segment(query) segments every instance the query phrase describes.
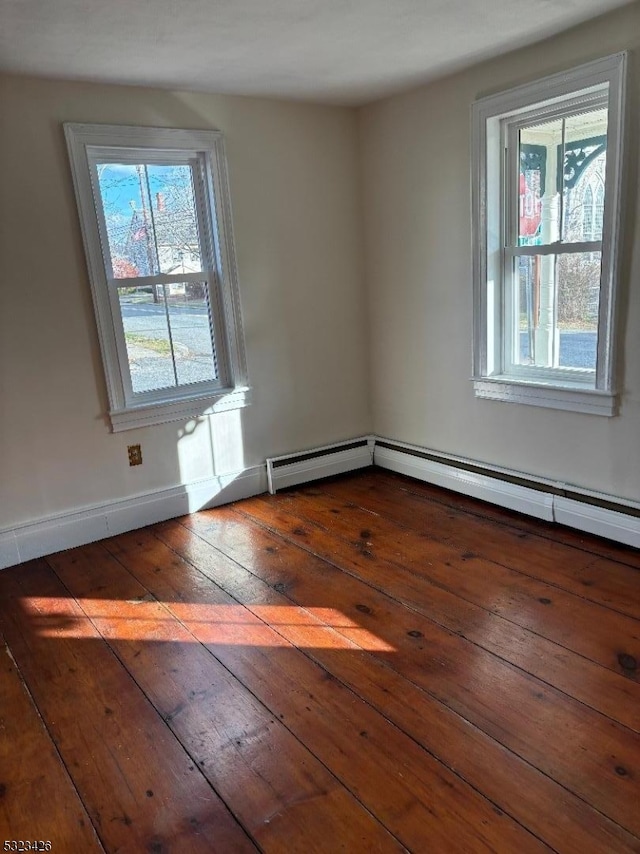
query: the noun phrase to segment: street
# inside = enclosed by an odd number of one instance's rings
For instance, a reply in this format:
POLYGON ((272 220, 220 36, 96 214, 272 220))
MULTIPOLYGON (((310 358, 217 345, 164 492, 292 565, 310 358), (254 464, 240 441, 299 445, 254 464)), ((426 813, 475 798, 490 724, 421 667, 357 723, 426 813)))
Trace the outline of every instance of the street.
MULTIPOLYGON (((560 330, 560 367, 585 368, 595 369, 596 365, 597 343, 597 331, 584 331, 560 330)), ((525 365, 528 353, 528 337, 526 332, 520 332, 521 362, 525 365)))

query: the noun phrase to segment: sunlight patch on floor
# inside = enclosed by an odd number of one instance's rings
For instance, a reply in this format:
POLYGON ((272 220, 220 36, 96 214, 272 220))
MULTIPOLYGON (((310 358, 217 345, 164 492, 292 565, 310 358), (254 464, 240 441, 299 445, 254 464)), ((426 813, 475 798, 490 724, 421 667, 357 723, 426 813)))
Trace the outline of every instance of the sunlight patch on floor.
POLYGON ((111 640, 201 643, 290 648, 292 644, 300 648, 345 649, 363 649, 369 651, 394 652, 394 648, 338 610, 329 608, 303 608, 293 605, 256 605, 250 610, 239 604, 166 603, 175 618, 168 616, 162 602, 146 599, 121 600, 101 599, 77 599, 77 603, 86 614, 79 614, 77 608, 66 607, 61 600, 56 600, 53 608, 43 609, 41 600, 24 599, 24 604, 32 626, 39 636, 55 638, 94 638, 102 635, 111 640), (334 630, 348 629, 349 640, 334 630))

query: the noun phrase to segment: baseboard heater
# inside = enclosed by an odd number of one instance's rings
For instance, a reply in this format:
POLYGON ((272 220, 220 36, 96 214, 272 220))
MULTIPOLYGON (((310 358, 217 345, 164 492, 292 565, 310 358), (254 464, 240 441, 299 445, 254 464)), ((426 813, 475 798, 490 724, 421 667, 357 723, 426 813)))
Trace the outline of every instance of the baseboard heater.
POLYGON ((490 467, 468 459, 440 454, 427 449, 375 436, 374 443, 374 465, 522 513, 607 538, 636 548, 640 548, 640 503, 592 491, 580 489, 567 484, 496 467, 490 467))
POLYGON ((280 489, 367 467, 373 465, 374 436, 365 436, 359 438, 314 449, 267 459, 267 475, 269 492, 273 494, 280 489))
POLYGON ((428 449, 376 436, 365 436, 360 438, 266 460, 269 491, 273 494, 280 489, 374 465, 537 518, 561 524, 638 548, 640 544, 640 503, 574 487, 566 484, 498 467, 491 467, 473 460, 435 452, 428 449))

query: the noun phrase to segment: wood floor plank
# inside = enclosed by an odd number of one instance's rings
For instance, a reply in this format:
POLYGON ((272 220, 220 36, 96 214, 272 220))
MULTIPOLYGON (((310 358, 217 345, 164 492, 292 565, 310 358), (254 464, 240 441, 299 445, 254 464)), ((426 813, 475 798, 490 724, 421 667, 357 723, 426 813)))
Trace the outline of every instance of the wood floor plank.
MULTIPOLYGON (((264 703, 361 799, 410 850, 467 851, 523 850, 530 851, 547 850, 546 846, 427 753, 420 746, 288 642, 285 638, 214 584, 192 586, 188 567, 169 548, 143 531, 109 540, 108 546, 137 579, 158 598, 264 703), (221 606, 242 624, 233 628, 245 641, 228 643, 228 627, 216 619, 202 620, 203 613, 218 613, 221 606), (398 774, 398 756, 403 770, 398 774)), ((295 609, 290 607, 275 615, 276 621, 295 619, 295 609)))
MULTIPOLYGON (((554 849, 569 854, 583 854, 587 852, 640 851, 640 840, 628 834, 557 783, 506 749, 500 744, 352 642, 337 634, 327 623, 331 609, 314 608, 297 617, 271 623, 276 630, 414 738, 448 767, 453 768, 471 784, 554 849), (349 654, 344 654, 346 640, 349 654)), ((290 578, 291 556, 285 545, 271 533, 258 531, 252 539, 254 550, 250 570, 235 562, 220 560, 220 552, 211 544, 176 522, 154 526, 154 533, 175 551, 199 569, 259 617, 269 619, 264 605, 298 602, 288 596, 290 578), (254 573, 261 580, 259 585, 250 577, 254 573)))
MULTIPOLYGON (((634 771, 640 764, 640 736, 630 731, 425 618, 356 579, 319 560, 312 562, 305 557, 291 567, 286 589, 294 589, 306 606, 322 607, 327 598, 326 589, 330 585, 332 606, 348 618, 349 626, 335 628, 358 643, 358 631, 350 628, 354 621, 395 650, 392 655, 372 651, 373 655, 382 656, 388 664, 476 725, 636 835, 640 834, 640 815, 634 807, 640 797, 640 776, 634 771)), ((240 561, 251 560, 255 550, 251 537, 236 511, 222 508, 185 519, 188 525, 240 561)), ((336 555, 340 553, 341 543, 332 541, 336 555)))
POLYGON ((42 560, 0 573, 0 625, 30 691, 50 729, 51 734, 105 848, 110 852, 169 851, 210 852, 247 852, 254 849, 245 834, 90 623, 88 619, 42 560))
MULTIPOLYGON (((359 505, 388 519, 464 551, 468 551, 569 591, 597 603, 602 604, 640 620, 640 602, 637 596, 639 559, 636 568, 535 533, 536 521, 526 530, 503 525, 496 525, 494 521, 435 501, 413 491, 412 481, 388 480, 385 472, 378 481, 363 477, 349 483, 336 479, 303 490, 308 494, 323 492, 359 505)), ((635 551, 627 549, 623 552, 630 560, 635 551)))
MULTIPOLYGON (((614 671, 544 637, 545 633, 522 627, 522 622, 528 622, 524 608, 515 623, 491 609, 497 591, 511 597, 511 587, 506 589, 479 568, 466 572, 464 558, 438 559, 438 545, 434 550, 431 541, 384 524, 375 516, 331 497, 302 495, 278 497, 274 500, 255 499, 241 504, 242 512, 263 523, 287 532, 289 538, 323 558, 335 562, 334 536, 343 542, 340 567, 383 591, 392 590, 395 598, 450 630, 468 639, 632 729, 640 731, 640 682, 628 677, 629 667, 614 671)), ((555 614, 552 600, 544 607, 535 595, 534 609, 563 622, 566 613, 555 614)), ((609 635, 598 634, 601 642, 615 649, 616 631, 611 630, 611 622, 617 623, 617 615, 611 615, 607 625, 609 635)), ((564 622, 553 634, 567 633, 564 622)), ((633 657, 617 654, 626 663, 633 657)))
POLYGON ((277 520, 277 524, 287 528, 288 535, 314 548, 314 543, 321 538, 315 527, 299 523, 305 519, 320 523, 325 531, 335 531, 352 544, 351 551, 360 553, 373 562, 378 559, 393 562, 477 605, 607 668, 629 680, 640 682, 640 622, 497 563, 478 556, 476 539, 469 539, 466 551, 412 531, 373 513, 319 494, 312 497, 304 495, 276 497, 275 503, 260 496, 244 504, 245 511, 264 521, 277 520), (279 506, 283 503, 285 507, 279 516, 279 506))
POLYGON ((4 638, 0 634, 0 840, 50 841, 53 852, 79 850, 90 853, 104 851, 89 817, 49 736, 4 638))
MULTIPOLYGON (((52 567, 79 602, 92 623, 111 646, 195 761, 264 852, 335 852, 337 838, 346 850, 389 852, 404 850, 397 842, 290 732, 199 644, 186 627, 99 544, 50 557, 52 567)), ((192 598, 188 600, 197 622, 207 623, 211 617, 197 605, 210 585, 199 573, 186 571, 179 580, 192 598)), ((220 618, 220 627, 231 643, 245 627, 240 615, 229 621, 220 618)), ((151 571, 163 577, 170 569, 159 564, 151 571)))

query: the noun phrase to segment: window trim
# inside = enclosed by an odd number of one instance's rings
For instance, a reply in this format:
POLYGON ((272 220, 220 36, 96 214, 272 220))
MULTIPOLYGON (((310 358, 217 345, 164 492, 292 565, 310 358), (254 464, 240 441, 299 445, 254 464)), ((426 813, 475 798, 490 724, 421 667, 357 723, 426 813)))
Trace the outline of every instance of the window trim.
MULTIPOLYGON (((111 125, 64 123, 64 131, 67 143, 105 374, 109 403, 109 414, 113 432, 193 417, 248 405, 250 399, 233 231, 227 167, 222 132, 111 125), (155 391, 133 400, 120 366, 122 341, 117 330, 122 323, 119 308, 113 305, 113 293, 102 245, 101 224, 101 203, 93 183, 92 160, 100 148, 112 150, 122 148, 124 157, 132 156, 132 150, 139 149, 141 156, 174 157, 197 157, 201 165, 206 199, 197 199, 197 203, 206 206, 204 221, 208 232, 200 238, 208 245, 214 268, 194 275, 201 281, 208 281, 212 312, 219 306, 220 311, 214 322, 216 355, 221 373, 221 380, 155 391)), ((159 274, 152 279, 174 280, 176 276, 159 274)), ((180 274, 179 279, 194 278, 189 274, 180 274)))
MULTIPOLYGON (((608 415, 617 414, 617 393, 615 387, 615 305, 621 209, 625 87, 627 54, 622 52, 477 100, 472 106, 472 214, 473 296, 474 301, 472 381, 476 397, 608 415), (530 371, 529 378, 503 371, 502 271, 508 252, 503 243, 504 187, 506 180, 501 121, 518 122, 544 109, 550 113, 565 100, 573 109, 581 97, 588 103, 606 82, 609 86, 609 114, 606 187, 606 207, 603 227, 601 295, 598 324, 598 346, 595 385, 586 385, 571 378, 568 370, 549 369, 543 376, 530 371), (495 157, 487 159, 491 150, 495 157)), ((552 251, 545 247, 534 247, 538 250, 552 251)))

